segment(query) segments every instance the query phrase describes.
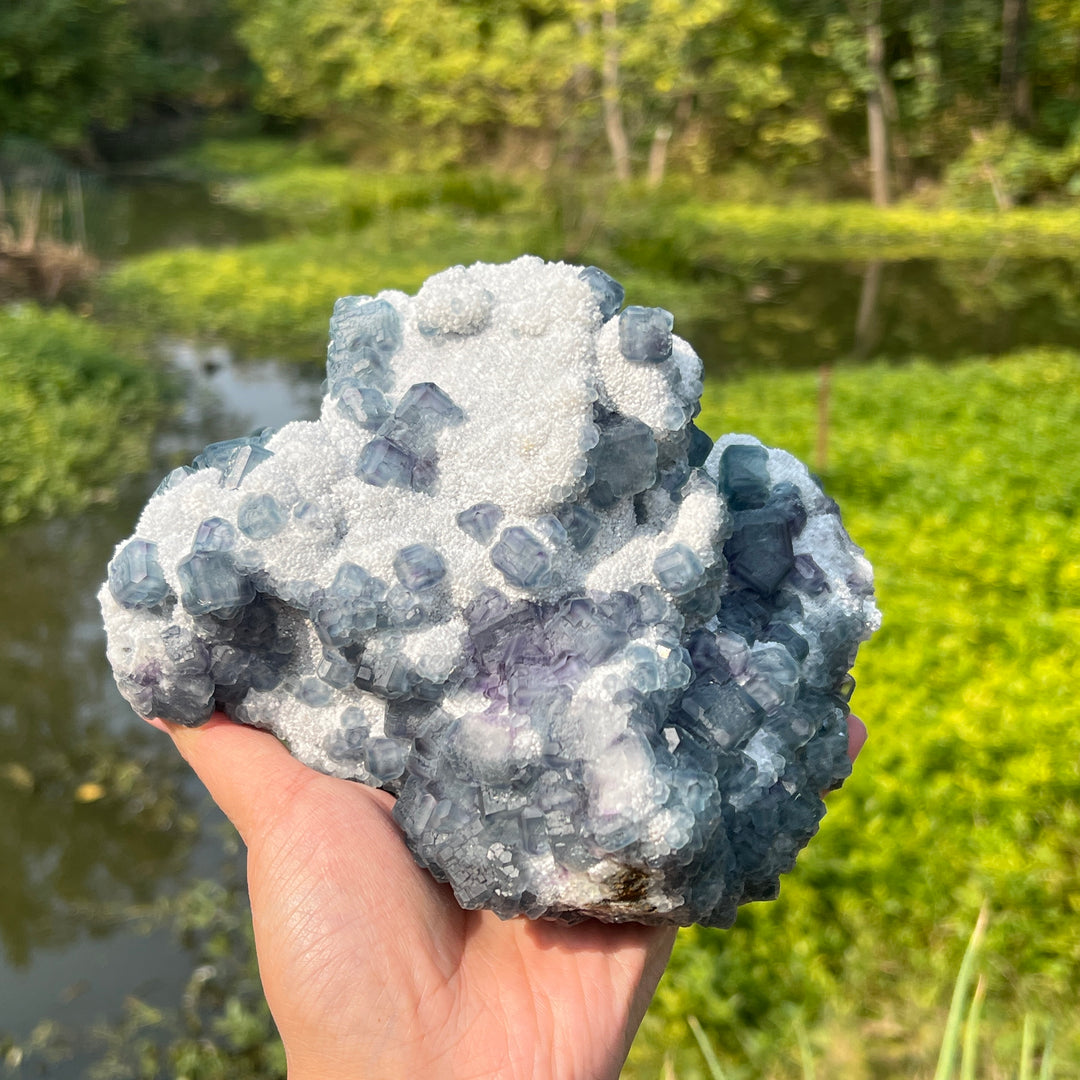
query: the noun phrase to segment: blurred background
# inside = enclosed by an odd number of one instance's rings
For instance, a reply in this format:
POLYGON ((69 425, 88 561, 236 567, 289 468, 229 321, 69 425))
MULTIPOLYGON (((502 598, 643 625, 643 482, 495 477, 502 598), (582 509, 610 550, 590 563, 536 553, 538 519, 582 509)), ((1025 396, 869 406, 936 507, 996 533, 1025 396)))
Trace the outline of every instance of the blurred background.
POLYGON ((870 744, 776 903, 744 907, 733 931, 685 930, 623 1074, 626 1078, 1080 1078, 1080 707, 1080 249, 1080 0, 6 0, 0 12, 0 1071, 26 1077, 283 1077, 285 1064, 256 978, 238 842, 164 740, 133 717, 111 684, 95 595, 110 555, 161 475, 212 441, 317 413, 327 319, 337 295, 416 287, 443 266, 528 253, 602 267, 626 285, 628 302, 667 307, 707 365, 703 428, 749 431, 810 461, 876 567, 885 626, 859 659, 854 707, 870 723, 870 744))

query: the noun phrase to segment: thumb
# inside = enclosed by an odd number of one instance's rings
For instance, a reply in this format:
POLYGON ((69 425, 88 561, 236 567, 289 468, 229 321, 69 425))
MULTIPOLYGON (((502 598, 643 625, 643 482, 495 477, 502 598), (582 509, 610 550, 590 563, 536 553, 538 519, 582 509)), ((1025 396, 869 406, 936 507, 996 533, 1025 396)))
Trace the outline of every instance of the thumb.
POLYGON ((231 721, 222 714, 217 713, 202 726, 194 728, 159 720, 150 721, 168 733, 181 754, 205 785, 214 800, 238 830, 247 847, 258 832, 272 826, 274 819, 308 787, 329 779, 301 764, 272 734, 231 721))

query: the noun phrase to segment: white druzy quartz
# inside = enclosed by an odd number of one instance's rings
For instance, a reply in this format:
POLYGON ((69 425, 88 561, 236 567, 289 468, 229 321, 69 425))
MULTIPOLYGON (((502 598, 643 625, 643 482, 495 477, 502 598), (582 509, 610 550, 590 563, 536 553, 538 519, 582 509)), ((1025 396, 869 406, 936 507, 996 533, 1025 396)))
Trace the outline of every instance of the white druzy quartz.
POLYGON ((738 434, 713 442, 693 424, 702 387, 701 363, 662 308, 623 307, 623 288, 601 271, 523 257, 507 265, 456 266, 430 278, 414 298, 399 292, 340 299, 334 307, 321 418, 211 446, 165 479, 112 561, 100 597, 117 685, 139 714, 199 725, 215 710, 277 734, 303 762, 330 774, 385 788, 397 796, 395 815, 417 860, 452 886, 461 904, 513 915, 729 925, 741 902, 770 897, 825 813, 821 795, 848 775, 846 716, 855 650, 878 626, 870 566, 841 526, 836 505, 793 457, 738 434))

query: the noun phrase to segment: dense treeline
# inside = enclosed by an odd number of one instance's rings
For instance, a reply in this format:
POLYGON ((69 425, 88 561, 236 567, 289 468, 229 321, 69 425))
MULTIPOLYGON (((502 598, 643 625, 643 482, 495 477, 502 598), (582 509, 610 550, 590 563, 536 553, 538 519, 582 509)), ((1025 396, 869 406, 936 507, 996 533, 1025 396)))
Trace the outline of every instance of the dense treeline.
POLYGON ((266 118, 296 122, 348 157, 380 165, 495 163, 603 171, 624 180, 638 175, 657 183, 668 170, 698 177, 753 165, 781 184, 805 183, 812 174, 819 194, 870 193, 879 204, 943 178, 961 189, 974 178, 1003 206, 1067 192, 1080 167, 1080 4, 1073 0, 446 0, 244 0, 163 4, 157 0, 11 0, 0 14, 0 130, 84 151, 102 141, 102 132, 163 115, 198 115, 246 106, 266 118))

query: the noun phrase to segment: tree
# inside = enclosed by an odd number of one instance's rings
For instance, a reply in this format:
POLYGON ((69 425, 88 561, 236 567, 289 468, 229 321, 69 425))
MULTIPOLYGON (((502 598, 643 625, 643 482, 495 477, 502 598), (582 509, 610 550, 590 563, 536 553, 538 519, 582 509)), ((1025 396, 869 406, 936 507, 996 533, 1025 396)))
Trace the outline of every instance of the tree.
POLYGON ((0 131, 29 136, 58 146, 73 147, 81 143, 91 123, 120 127, 130 114, 133 95, 141 79, 137 45, 130 16, 125 0, 6 0, 0 8, 0 131))
POLYGON ((1028 126, 1031 121, 1031 88, 1027 73, 1024 54, 1028 19, 1027 0, 1003 0, 1002 13, 1002 47, 1000 77, 1000 114, 1002 119, 1013 126, 1028 126))

